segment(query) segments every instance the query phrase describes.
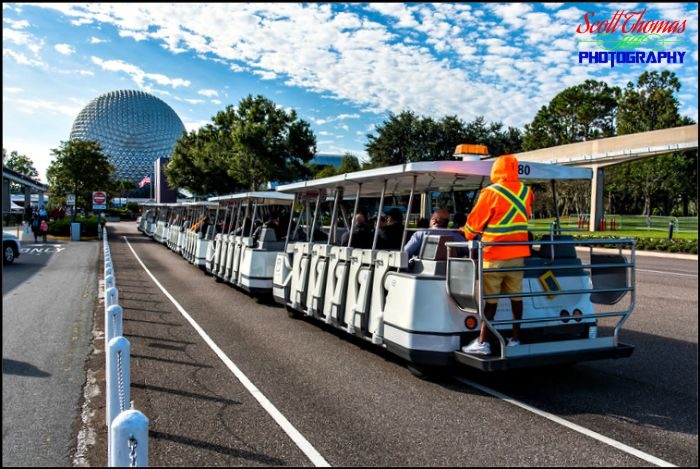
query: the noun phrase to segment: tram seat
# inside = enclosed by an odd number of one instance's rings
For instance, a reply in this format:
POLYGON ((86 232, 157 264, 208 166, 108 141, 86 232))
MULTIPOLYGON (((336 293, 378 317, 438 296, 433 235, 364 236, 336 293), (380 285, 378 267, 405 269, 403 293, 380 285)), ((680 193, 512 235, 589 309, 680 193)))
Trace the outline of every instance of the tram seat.
POLYGON ((454 241, 453 236, 441 235, 430 235, 424 237, 422 243, 418 256, 420 259, 436 261, 447 261, 447 252, 445 243, 454 241))
MULTIPOLYGON (((541 245, 539 250, 532 250, 532 255, 551 260, 560 259, 576 259, 577 257, 576 250, 574 244, 557 244, 553 245, 541 245)), ((553 237, 553 241, 573 241, 573 236, 567 235, 558 235, 553 237)))
POLYGON ((257 242, 257 249, 260 249, 270 251, 282 251, 284 248, 284 244, 285 244, 283 240, 278 240, 274 229, 269 229, 265 227, 261 230, 259 238, 257 242))

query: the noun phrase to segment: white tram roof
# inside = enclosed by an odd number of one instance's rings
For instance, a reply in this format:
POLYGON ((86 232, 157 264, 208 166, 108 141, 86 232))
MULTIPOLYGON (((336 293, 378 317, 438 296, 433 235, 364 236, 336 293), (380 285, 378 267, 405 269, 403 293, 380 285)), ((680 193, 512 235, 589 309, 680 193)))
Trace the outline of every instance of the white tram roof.
POLYGON ((273 191, 259 191, 255 192, 248 192, 212 197, 207 200, 212 201, 216 201, 217 202, 235 200, 242 200, 251 199, 258 203, 269 205, 291 205, 293 202, 294 196, 289 194, 285 194, 273 191))
MULTIPOLYGON (((416 176, 416 192, 464 187, 477 187, 483 182, 484 187, 491 184, 490 177, 492 167, 495 160, 477 161, 454 161, 441 161, 419 162, 342 174, 335 176, 278 186, 277 191, 288 193, 303 193, 310 190, 346 188, 345 197, 353 195, 346 190, 362 185, 361 195, 366 196, 380 194, 385 180, 388 180, 387 193, 409 192, 413 182, 413 177, 416 176)), ((557 180, 592 180, 592 169, 522 161, 520 162, 529 174, 521 174, 520 179, 524 182, 531 182, 557 180)))
POLYGON ((183 202, 181 205, 188 207, 199 206, 215 207, 218 206, 218 203, 209 201, 193 201, 191 202, 183 202))

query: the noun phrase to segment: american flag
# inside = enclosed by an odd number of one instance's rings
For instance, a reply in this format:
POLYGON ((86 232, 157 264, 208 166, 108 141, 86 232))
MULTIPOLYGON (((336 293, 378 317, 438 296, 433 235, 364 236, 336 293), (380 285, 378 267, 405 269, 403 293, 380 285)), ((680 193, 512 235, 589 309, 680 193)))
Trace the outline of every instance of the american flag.
POLYGON ((144 188, 142 187, 146 184, 150 184, 151 183, 151 179, 150 176, 145 176, 139 183, 139 188, 144 188))

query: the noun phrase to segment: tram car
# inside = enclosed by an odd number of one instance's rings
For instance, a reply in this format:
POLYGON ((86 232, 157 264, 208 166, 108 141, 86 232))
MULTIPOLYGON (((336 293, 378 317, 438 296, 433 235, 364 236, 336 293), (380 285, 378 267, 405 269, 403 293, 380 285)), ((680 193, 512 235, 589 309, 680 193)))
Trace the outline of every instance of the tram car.
MULTIPOLYGON (((416 230, 412 221, 418 203, 422 215, 429 215, 433 200, 455 200, 454 193, 470 194, 474 201, 480 189, 489 185, 493 160, 420 162, 362 171, 280 186, 276 190, 294 197, 296 212, 290 217, 285 244, 276 255, 272 284, 274 300, 287 308, 291 317, 311 317, 384 348, 406 360, 411 371, 420 376, 455 362, 488 371, 630 356, 634 347, 620 342, 618 333, 635 306, 634 241, 626 239, 576 240, 561 229, 558 219, 539 238, 527 242, 532 250, 523 267, 509 269, 524 271, 523 290, 516 295, 484 295, 483 290, 484 263, 483 252, 488 243, 465 240, 458 231, 427 233, 417 253, 411 257, 403 248, 416 230), (392 249, 381 249, 380 230, 375 230, 370 243, 360 248, 352 241, 359 222, 358 207, 364 205, 380 224, 389 199, 394 206, 407 199, 401 245, 392 249), (461 348, 477 337, 483 322, 498 340, 492 355, 465 354, 461 348), (513 320, 508 297, 522 297, 524 306, 522 320, 513 320), (497 315, 490 322, 484 315, 485 299, 498 299, 497 315), (507 338, 515 322, 521 325, 521 344, 508 347, 507 338), (616 247, 615 253, 600 249, 603 245, 616 247), (622 248, 631 249, 629 257, 622 255, 622 248), (328 226, 324 226, 323 219, 331 218, 328 226)), ((520 161, 520 180, 527 185, 550 186, 554 196, 559 181, 588 181, 593 177, 590 169, 520 161)), ((231 269, 215 262, 212 271, 229 279, 231 269)))

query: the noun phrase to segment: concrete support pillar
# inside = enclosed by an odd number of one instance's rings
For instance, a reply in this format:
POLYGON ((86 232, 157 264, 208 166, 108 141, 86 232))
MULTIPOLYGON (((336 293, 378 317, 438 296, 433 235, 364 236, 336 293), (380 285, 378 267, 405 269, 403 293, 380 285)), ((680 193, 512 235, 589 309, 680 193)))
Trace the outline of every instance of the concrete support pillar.
POLYGON ((11 202, 10 181, 7 179, 3 179, 2 192, 2 211, 3 215, 11 213, 11 202))
POLYGON ((25 220, 30 220, 31 218, 32 211, 31 206, 31 190, 29 187, 25 186, 24 191, 25 191, 24 196, 25 194, 24 203, 24 212, 25 220))
POLYGON ((39 207, 45 207, 45 203, 44 194, 43 192, 39 192, 38 197, 38 201, 39 207))
POLYGON ((593 175, 591 186, 591 208, 589 224, 589 231, 594 231, 598 230, 602 218, 604 214, 604 201, 603 197, 604 189, 604 169, 597 165, 593 166, 592 165, 593 175))

